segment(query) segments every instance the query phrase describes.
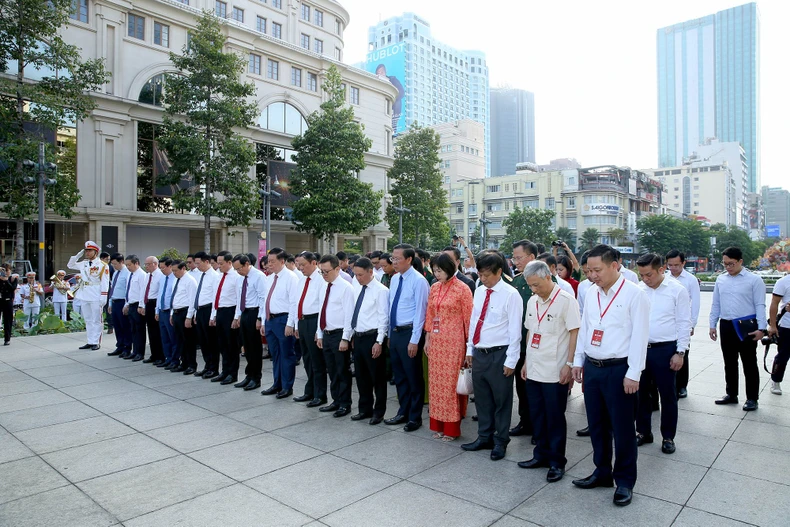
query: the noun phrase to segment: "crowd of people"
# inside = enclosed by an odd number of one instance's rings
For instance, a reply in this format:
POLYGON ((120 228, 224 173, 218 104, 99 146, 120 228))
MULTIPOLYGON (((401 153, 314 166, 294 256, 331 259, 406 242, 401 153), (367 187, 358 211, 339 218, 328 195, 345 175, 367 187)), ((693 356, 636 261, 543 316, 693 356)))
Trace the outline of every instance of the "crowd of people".
MULTIPOLYGON (((270 383, 260 394, 298 402, 340 418, 352 414, 352 382, 358 386, 357 411, 349 419, 373 424, 401 425, 407 433, 421 428, 424 405, 428 405, 429 425, 435 439, 448 442, 459 438, 470 397, 457 393, 459 371, 471 367, 477 426, 477 438, 460 446, 466 451, 489 450, 492 461, 504 458, 511 436, 532 435, 532 458, 518 463, 524 469, 545 468, 549 483, 563 479, 566 462, 566 405, 573 383, 582 384, 588 425, 576 434, 591 437, 595 470, 590 476, 572 481, 579 488, 616 487, 613 503, 628 506, 637 479, 637 448, 655 442, 650 415, 660 407, 660 451, 674 454, 679 400, 687 396, 689 350, 700 309, 700 282, 684 269, 685 256, 676 249, 665 255, 642 254, 635 263, 638 274, 624 266, 618 250, 600 244, 577 258, 565 243, 557 241, 550 250, 524 239, 513 244, 510 258, 495 249, 472 255, 462 238, 435 255, 402 243, 389 253, 378 251, 350 258, 344 253, 322 255, 307 251, 294 255, 273 247, 257 267, 255 255, 196 252, 183 260, 115 254, 103 262, 93 241, 67 265, 80 272, 84 283, 77 292, 88 327, 86 349, 99 349, 102 330, 101 313, 105 303, 116 335, 116 348, 107 354, 250 392, 262 389, 265 342, 272 362, 270 383), (397 406, 387 418, 387 384, 392 380, 397 388, 397 406), (308 377, 303 392, 294 396, 294 380, 300 363, 308 377), (515 390, 520 421, 511 427, 515 390), (246 364, 239 382, 242 352, 246 364)), ((780 337, 770 390, 777 395, 790 353, 790 317, 781 317, 790 298, 790 275, 777 283, 767 319, 764 281, 744 268, 741 251, 733 246, 722 253, 725 272, 716 281, 710 318, 710 339, 720 339, 725 368, 726 394, 716 404, 738 403, 738 362, 743 366, 747 390, 744 412, 758 408, 759 373, 756 351, 760 339, 780 337)))

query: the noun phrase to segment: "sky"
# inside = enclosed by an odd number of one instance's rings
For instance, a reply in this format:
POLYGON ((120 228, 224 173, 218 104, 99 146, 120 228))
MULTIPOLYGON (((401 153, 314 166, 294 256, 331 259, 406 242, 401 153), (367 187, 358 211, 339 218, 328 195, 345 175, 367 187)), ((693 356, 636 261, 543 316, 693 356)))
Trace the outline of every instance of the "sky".
MULTIPOLYGON (((536 162, 543 164, 557 158, 574 157, 584 166, 607 164, 644 168, 657 167, 657 110, 656 29, 746 3, 726 0, 628 0, 568 1, 507 0, 491 3, 468 0, 401 0, 394 2, 367 0, 338 0, 350 12, 350 23, 344 34, 344 60, 351 65, 363 60, 367 49, 369 27, 386 18, 411 11, 430 23, 433 37, 458 49, 479 49, 487 54, 491 87, 506 85, 535 93, 535 138, 536 162)), ((785 35, 790 13, 788 0, 764 0, 757 2, 761 18, 761 29, 762 185, 790 187, 783 150, 787 148, 790 101, 786 68, 788 45, 785 35)))

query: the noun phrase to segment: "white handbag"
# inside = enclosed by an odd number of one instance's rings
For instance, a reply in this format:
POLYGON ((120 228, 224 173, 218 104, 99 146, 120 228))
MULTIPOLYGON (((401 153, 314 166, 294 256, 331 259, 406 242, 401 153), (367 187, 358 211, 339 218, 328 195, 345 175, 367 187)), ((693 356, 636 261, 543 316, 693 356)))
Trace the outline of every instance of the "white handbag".
POLYGON ((461 395, 472 395, 474 392, 473 387, 472 368, 461 368, 459 374, 457 385, 457 393, 461 395))

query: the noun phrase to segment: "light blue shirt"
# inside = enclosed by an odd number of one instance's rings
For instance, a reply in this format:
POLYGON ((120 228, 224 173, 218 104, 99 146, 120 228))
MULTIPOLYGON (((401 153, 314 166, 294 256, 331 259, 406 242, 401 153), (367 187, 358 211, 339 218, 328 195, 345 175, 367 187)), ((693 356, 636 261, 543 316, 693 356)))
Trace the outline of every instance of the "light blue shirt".
POLYGON ((124 266, 120 271, 116 271, 111 282, 111 286, 114 283, 111 300, 125 300, 126 296, 126 291, 128 280, 130 276, 130 271, 124 266))
POLYGON ((159 288, 158 298, 157 299, 156 314, 158 314, 162 311, 171 309, 172 293, 177 279, 173 273, 169 275, 162 274, 160 277, 161 286, 159 288), (164 288, 164 300, 162 298, 163 286, 164 288))
POLYGON ((715 329, 719 319, 730 320, 756 315, 759 329, 763 330, 767 328, 766 310, 765 302, 766 288, 762 278, 743 268, 739 274, 732 276, 727 273, 719 275, 715 283, 712 306, 709 320, 711 329, 715 329))
POLYGON ((404 274, 397 274, 393 276, 389 292, 389 306, 391 310, 400 281, 404 280, 398 304, 396 320, 390 321, 391 327, 413 324, 413 329, 410 343, 418 344, 422 335, 426 312, 429 287, 427 280, 411 266, 404 274))

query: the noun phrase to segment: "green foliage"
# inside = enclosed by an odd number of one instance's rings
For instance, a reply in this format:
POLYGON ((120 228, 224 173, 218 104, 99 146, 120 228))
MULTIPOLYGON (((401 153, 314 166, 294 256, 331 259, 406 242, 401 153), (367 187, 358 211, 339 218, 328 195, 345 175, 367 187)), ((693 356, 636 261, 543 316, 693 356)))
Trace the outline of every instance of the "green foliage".
POLYGON ((553 210, 533 208, 519 208, 517 205, 503 222, 503 226, 507 231, 499 246, 504 248, 506 252, 510 252, 510 248, 514 242, 524 239, 549 246, 554 238, 551 228, 551 222, 555 215, 553 210))
POLYGON ((186 253, 181 252, 175 248, 171 247, 172 248, 165 249, 158 257, 159 261, 165 258, 170 258, 174 260, 186 260, 186 253))
POLYGON ((654 215, 641 218, 637 223, 638 241, 645 250, 664 256, 670 249, 677 249, 689 255, 704 256, 708 255, 710 249, 709 238, 711 234, 698 222, 693 220, 685 220, 666 215, 654 215))
POLYGON ((722 257, 721 252, 728 247, 737 247, 742 250, 744 265, 751 266, 754 260, 763 255, 762 245, 751 240, 747 232, 735 226, 731 225, 728 227, 723 224, 719 223, 711 226, 709 236, 716 236, 716 244, 714 250, 714 257, 716 261, 720 262, 722 257))
POLYGON ((609 230, 609 235, 614 241, 614 245, 618 245, 626 239, 627 233, 624 229, 618 228, 609 230))
POLYGON ((592 249, 596 245, 598 244, 601 235, 597 228, 590 227, 585 230, 582 234, 579 239, 579 249, 584 250, 592 249))
POLYGON ((395 232, 399 221, 399 215, 395 209, 399 206, 399 197, 402 197, 403 206, 411 211, 403 215, 403 225, 404 241, 412 241, 416 246, 442 249, 449 239, 449 222, 445 214, 448 204, 446 192, 442 186, 443 176, 438 168, 439 162, 440 137, 432 128, 422 128, 413 123, 408 131, 398 137, 393 167, 388 171, 388 177, 391 183, 391 194, 393 199, 387 208, 385 216, 391 231, 395 232))
POLYGON ((255 180, 248 175, 255 160, 255 148, 247 140, 235 133, 233 129, 248 127, 258 115, 257 104, 248 101, 256 94, 254 84, 240 82, 239 78, 246 63, 239 55, 224 52, 225 39, 219 22, 211 12, 204 11, 198 22, 197 29, 192 33, 189 45, 184 47, 181 56, 170 52, 170 60, 180 73, 168 76, 164 95, 165 111, 159 142, 172 164, 163 183, 178 184, 184 176, 191 178, 191 186, 174 193, 173 202, 176 209, 193 210, 204 217, 204 250, 210 250, 211 216, 222 218, 229 225, 248 225, 261 205, 255 180))
POLYGON ((568 248, 575 252, 576 242, 576 236, 574 231, 566 227, 558 227, 555 232, 555 239, 563 241, 570 247, 568 248))
POLYGON ((372 185, 359 180, 358 173, 365 168, 364 154, 370 149, 372 143, 365 135, 362 126, 354 121, 354 110, 345 103, 345 93, 339 71, 333 64, 327 72, 322 87, 327 97, 318 110, 307 117, 308 129, 301 135, 294 138, 292 145, 297 152, 293 157, 297 167, 292 173, 290 193, 298 197, 292 208, 292 220, 298 231, 307 232, 318 238, 329 239, 336 233, 358 234, 380 221, 380 208, 383 192, 373 192, 372 185))

